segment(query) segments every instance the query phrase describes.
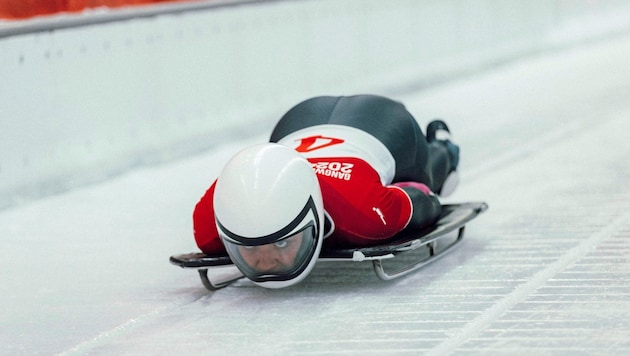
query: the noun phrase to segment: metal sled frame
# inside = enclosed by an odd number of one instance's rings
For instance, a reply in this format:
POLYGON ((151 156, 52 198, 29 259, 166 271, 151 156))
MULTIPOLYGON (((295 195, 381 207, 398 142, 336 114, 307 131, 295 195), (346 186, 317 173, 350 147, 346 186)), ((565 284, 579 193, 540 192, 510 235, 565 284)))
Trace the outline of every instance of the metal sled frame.
POLYGON ((199 269, 198 272, 200 276, 202 283, 207 290, 211 291, 215 291, 219 289, 223 288, 240 279, 244 277, 241 273, 223 277, 216 281, 212 282, 208 277, 208 269, 199 269))
MULTIPOLYGON (((442 216, 436 224, 424 230, 402 236, 391 243, 379 246, 354 249, 328 250, 322 250, 318 262, 333 261, 352 261, 356 262, 371 261, 376 275, 380 279, 386 281, 398 278, 418 270, 443 257, 460 245, 463 240, 466 224, 489 207, 485 202, 444 205, 442 216), (428 249, 428 256, 403 267, 389 271, 386 267, 388 260, 395 260, 396 256, 406 252, 415 251, 424 247, 428 249), (438 246, 438 240, 447 237, 455 240, 442 247, 438 246), (452 232, 456 232, 457 236, 453 238, 452 232)), ((223 267, 234 266, 228 256, 206 256, 202 252, 170 256, 170 263, 188 269, 197 269, 202 282, 206 289, 213 291, 223 288, 244 277, 237 269, 231 273, 219 276, 212 281, 208 275, 208 270, 223 267)))
POLYGON ((456 240, 450 244, 438 251, 435 240, 425 243, 429 250, 429 256, 425 259, 418 261, 415 263, 389 273, 385 271, 384 265, 383 261, 386 259, 376 259, 372 261, 375 273, 380 279, 385 281, 395 279, 422 268, 431 263, 434 262, 443 257, 450 252, 454 250, 455 247, 459 246, 462 241, 464 236, 465 226, 462 226, 458 231, 456 240))

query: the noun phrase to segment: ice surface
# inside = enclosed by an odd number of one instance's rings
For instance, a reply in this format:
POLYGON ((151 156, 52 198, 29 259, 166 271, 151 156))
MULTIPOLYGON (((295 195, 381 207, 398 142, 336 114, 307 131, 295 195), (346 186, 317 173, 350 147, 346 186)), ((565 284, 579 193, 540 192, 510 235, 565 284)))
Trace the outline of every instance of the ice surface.
POLYGON ((229 157, 242 147, 265 140, 266 134, 166 165, 141 168, 109 181, 0 212, 0 254, 4 266, 0 284, 0 354, 12 354, 270 354, 442 354, 451 352, 485 354, 536 353, 630 353, 630 150, 626 138, 630 128, 630 36, 626 36, 530 58, 429 89, 398 95, 424 126, 432 117, 445 117, 462 149, 461 187, 449 201, 486 200, 491 209, 468 226, 466 239, 458 250, 420 272, 392 282, 377 281, 368 263, 329 263, 320 265, 304 283, 287 289, 266 290, 244 281, 212 294, 203 288, 195 272, 178 269, 168 263, 168 255, 196 250, 192 237, 191 209, 229 157))

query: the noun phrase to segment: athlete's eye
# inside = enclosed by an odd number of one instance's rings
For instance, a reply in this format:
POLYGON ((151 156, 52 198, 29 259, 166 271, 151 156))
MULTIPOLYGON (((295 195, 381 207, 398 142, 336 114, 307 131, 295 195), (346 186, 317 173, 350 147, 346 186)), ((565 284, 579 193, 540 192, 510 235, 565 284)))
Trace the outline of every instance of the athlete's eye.
POLYGON ((288 241, 284 240, 276 242, 275 241, 275 246, 279 248, 283 248, 287 247, 288 243, 288 241))

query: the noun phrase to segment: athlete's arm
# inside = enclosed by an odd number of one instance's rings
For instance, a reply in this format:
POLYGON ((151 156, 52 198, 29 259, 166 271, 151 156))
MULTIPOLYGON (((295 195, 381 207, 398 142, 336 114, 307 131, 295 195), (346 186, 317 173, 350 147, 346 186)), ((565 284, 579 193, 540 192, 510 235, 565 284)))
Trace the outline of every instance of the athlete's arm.
POLYGON ((402 189, 410 198, 412 205, 412 215, 406 229, 418 229, 426 227, 434 223, 439 217, 441 210, 441 205, 436 195, 432 193, 426 185, 415 182, 399 182, 399 183, 392 184, 402 189))
POLYGON ((193 219, 194 237, 197 245, 201 251, 209 255, 228 255, 219 237, 215 222, 213 200, 216 181, 215 181, 196 205, 193 214, 193 219))

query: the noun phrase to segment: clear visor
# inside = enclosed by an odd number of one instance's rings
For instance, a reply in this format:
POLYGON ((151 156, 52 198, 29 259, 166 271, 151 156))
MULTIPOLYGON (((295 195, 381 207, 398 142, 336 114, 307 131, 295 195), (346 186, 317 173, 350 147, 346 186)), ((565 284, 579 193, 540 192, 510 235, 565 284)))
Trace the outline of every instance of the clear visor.
POLYGON ((297 232, 282 238, 272 243, 255 246, 247 246, 235 243, 224 239, 224 244, 232 260, 235 264, 247 278, 258 282, 288 280, 298 276, 305 269, 312 258, 316 247, 317 238, 313 223, 309 223, 306 227, 297 232))

